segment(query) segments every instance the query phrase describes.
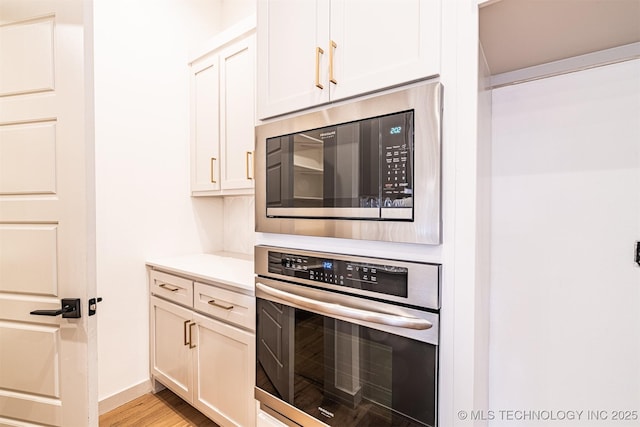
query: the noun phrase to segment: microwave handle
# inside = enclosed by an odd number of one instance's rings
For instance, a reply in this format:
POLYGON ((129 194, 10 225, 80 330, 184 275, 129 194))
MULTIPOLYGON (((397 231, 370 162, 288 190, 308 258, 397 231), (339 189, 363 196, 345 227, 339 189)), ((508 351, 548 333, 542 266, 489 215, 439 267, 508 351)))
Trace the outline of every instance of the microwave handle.
POLYGON ((408 329, 423 330, 429 329, 434 325, 430 322, 423 319, 376 312, 338 304, 321 301, 297 295, 271 287, 261 283, 257 282, 256 288, 271 296, 299 306, 303 308, 312 310, 320 314, 339 316, 356 320, 360 320, 395 327, 399 327, 408 329))

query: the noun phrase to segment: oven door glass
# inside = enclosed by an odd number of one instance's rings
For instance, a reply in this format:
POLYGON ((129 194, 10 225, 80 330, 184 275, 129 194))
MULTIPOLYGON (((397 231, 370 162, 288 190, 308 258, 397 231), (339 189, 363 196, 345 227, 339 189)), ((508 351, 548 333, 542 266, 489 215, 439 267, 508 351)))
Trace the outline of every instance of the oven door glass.
POLYGON ((256 380, 257 387, 331 426, 434 426, 436 421, 437 346, 262 299, 257 297, 258 318, 256 380))
POLYGON ((409 111, 296 133, 267 139, 266 149, 267 161, 266 187, 267 191, 267 217, 296 217, 381 219, 381 208, 396 208, 395 219, 412 219, 413 195, 412 151, 413 143, 413 112, 409 111))

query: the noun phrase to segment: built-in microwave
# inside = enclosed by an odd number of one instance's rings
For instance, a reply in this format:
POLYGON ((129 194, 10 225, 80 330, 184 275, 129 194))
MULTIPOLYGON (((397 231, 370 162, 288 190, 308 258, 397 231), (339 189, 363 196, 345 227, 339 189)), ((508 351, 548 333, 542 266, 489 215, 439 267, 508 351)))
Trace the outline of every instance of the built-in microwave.
POLYGON ((256 128, 256 231, 261 232, 427 244, 439 244, 441 240, 441 155, 442 85, 438 81, 429 81, 333 105, 326 108, 262 124, 256 128))

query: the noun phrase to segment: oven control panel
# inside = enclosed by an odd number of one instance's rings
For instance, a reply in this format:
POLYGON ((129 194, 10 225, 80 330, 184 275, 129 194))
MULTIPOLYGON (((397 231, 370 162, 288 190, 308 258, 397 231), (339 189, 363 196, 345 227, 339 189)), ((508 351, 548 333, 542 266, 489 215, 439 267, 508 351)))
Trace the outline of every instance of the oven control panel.
POLYGON ((407 297, 408 269, 404 267, 370 263, 356 262, 348 260, 308 256, 269 251, 269 261, 268 272, 308 280, 312 282, 365 290, 383 294, 393 295, 403 297, 407 297))

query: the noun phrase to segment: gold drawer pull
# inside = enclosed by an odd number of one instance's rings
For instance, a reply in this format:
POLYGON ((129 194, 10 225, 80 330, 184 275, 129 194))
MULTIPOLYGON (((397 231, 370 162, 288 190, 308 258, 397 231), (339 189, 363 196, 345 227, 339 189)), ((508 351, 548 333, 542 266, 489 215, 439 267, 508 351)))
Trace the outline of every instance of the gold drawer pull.
POLYGON ((320 82, 320 55, 324 53, 323 49, 319 47, 316 47, 316 60, 315 81, 315 86, 320 89, 323 89, 323 85, 320 82))
POLYGON ((189 349, 192 349, 196 347, 195 343, 194 345, 192 340, 193 336, 193 333, 192 326, 196 325, 196 323, 190 323, 189 326, 189 349))
POLYGON ((187 338, 187 331, 188 325, 191 321, 190 320, 186 320, 185 322, 184 320, 184 327, 183 331, 184 343, 185 346, 190 345, 190 339, 187 338))
POLYGON ((329 78, 331 83, 337 84, 337 80, 335 79, 334 72, 334 52, 337 47, 336 41, 330 40, 329 61, 330 69, 329 74, 329 78))
POLYGON ((245 159, 246 163, 246 178, 249 180, 253 180, 253 170, 254 172, 253 164, 253 160, 254 152, 252 151, 246 151, 245 159), (251 156, 252 161, 251 163, 252 167, 250 169, 249 164, 249 157, 251 156))
POLYGON ((207 304, 214 306, 227 310, 230 310, 234 308, 234 306, 230 304, 224 303, 220 303, 215 300, 211 300, 207 302, 209 303, 207 304))
POLYGON ((210 177, 211 183, 217 183, 216 179, 215 181, 214 163, 217 159, 215 157, 211 157, 210 163, 210 177))
POLYGON ((169 285, 165 283, 161 283, 160 285, 159 283, 159 287, 167 290, 171 292, 175 292, 179 290, 180 288, 169 285))

